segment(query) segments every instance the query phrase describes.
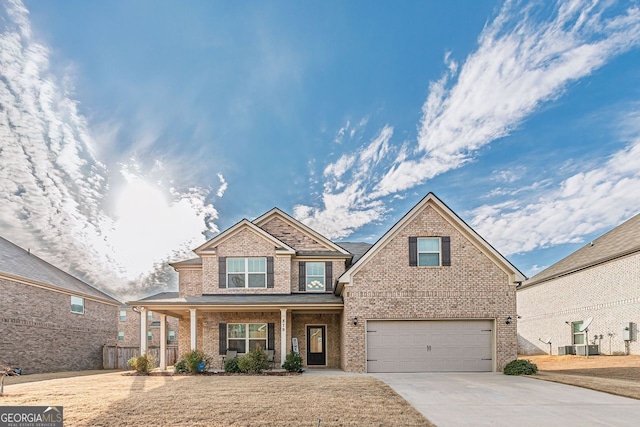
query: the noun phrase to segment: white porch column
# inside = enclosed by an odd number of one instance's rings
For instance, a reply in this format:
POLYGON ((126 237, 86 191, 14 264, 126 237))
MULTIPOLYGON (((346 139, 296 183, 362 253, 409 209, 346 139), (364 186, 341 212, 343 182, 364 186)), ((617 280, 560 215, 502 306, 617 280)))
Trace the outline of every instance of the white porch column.
POLYGON ((287 308, 283 309, 280 309, 281 313, 281 349, 280 353, 281 357, 281 365, 285 361, 287 346, 287 308))
POLYGON ((140 312, 140 355, 146 354, 147 348, 147 312, 145 307, 140 307, 139 314, 140 312))
POLYGON ((166 351, 167 340, 166 333, 166 314, 160 314, 160 347, 159 366, 161 370, 167 370, 166 351))
POLYGON ((190 342, 191 350, 196 350, 197 348, 197 320, 196 316, 198 311, 194 308, 189 310, 190 312, 190 342))

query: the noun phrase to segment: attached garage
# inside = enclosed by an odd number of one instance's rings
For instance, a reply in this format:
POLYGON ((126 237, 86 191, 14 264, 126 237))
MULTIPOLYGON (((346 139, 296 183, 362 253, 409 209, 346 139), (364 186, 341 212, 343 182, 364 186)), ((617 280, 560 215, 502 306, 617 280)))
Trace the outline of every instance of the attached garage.
POLYGON ((480 372, 493 370, 494 338, 494 320, 384 320, 384 321, 367 321, 367 372, 480 372))

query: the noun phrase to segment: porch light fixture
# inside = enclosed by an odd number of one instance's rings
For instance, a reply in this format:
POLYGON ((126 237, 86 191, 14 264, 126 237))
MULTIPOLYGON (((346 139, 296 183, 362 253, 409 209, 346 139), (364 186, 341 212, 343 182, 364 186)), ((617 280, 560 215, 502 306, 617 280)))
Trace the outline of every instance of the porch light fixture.
POLYGON ((356 317, 354 317, 353 320, 353 325, 356 326, 357 326, 358 322, 358 318, 356 317))
POLYGON ((512 319, 511 316, 508 316, 506 319, 505 323, 508 325, 511 324, 512 319))

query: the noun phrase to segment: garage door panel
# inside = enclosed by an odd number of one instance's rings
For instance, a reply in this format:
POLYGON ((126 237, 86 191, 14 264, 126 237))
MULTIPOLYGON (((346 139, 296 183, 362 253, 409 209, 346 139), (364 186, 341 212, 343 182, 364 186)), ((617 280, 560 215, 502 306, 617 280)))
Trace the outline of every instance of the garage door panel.
POLYGON ((367 329, 367 372, 460 372, 491 371, 493 367, 492 359, 493 349, 493 337, 492 332, 493 320, 462 320, 458 321, 369 321, 367 329))

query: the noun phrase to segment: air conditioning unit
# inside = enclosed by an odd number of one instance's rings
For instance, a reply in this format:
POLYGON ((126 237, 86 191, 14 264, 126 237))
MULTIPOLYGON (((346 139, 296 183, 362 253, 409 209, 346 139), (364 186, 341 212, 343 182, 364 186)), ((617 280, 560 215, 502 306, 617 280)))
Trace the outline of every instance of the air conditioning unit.
POLYGON ((575 346, 559 346, 558 349, 558 355, 575 355, 576 353, 576 351, 575 346))
POLYGON ((578 345, 580 346, 576 346, 576 349, 577 355, 583 356, 592 355, 598 355, 599 353, 599 346, 597 345, 578 345))

